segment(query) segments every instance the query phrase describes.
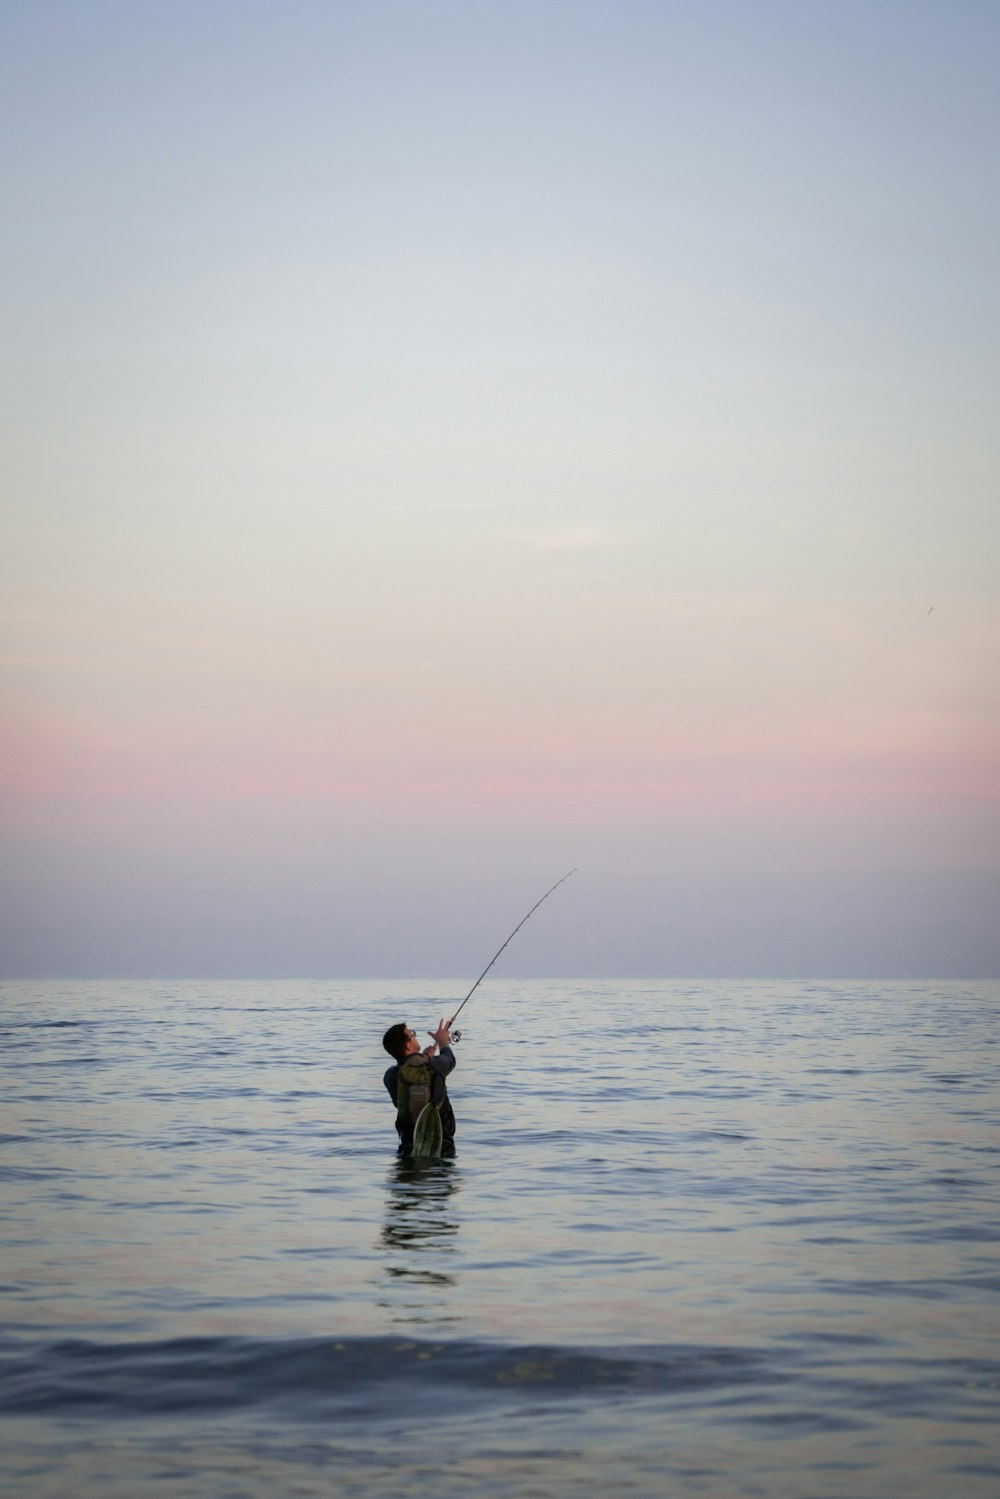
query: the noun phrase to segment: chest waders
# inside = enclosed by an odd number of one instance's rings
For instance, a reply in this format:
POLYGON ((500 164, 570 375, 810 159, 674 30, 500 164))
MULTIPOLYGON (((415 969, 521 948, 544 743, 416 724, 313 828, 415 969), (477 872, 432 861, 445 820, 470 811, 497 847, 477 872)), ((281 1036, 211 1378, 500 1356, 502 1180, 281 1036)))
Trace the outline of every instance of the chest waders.
POLYGON ((396 1090, 397 1122, 404 1130, 413 1130, 412 1156, 431 1159, 441 1154, 443 1135, 439 1110, 433 1099, 434 1074, 423 1054, 407 1058, 405 1062, 399 1065, 396 1090))

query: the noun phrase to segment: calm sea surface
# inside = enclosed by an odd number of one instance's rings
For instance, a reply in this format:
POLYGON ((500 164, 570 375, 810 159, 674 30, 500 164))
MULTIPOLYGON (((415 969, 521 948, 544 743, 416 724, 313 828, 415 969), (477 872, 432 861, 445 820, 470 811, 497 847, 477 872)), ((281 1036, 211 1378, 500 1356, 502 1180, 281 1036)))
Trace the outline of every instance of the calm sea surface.
POLYGON ((490 977, 469 1004, 450 1089, 458 1120, 458 1159, 418 1169, 397 1161, 380 1034, 398 1018, 426 1030, 462 996, 455 982, 56 983, 2 985, 0 1468, 5 1491, 17 1496, 141 1496, 678 1495, 939 1499, 1000 1493, 1000 1055, 998 983, 512 982, 490 977))

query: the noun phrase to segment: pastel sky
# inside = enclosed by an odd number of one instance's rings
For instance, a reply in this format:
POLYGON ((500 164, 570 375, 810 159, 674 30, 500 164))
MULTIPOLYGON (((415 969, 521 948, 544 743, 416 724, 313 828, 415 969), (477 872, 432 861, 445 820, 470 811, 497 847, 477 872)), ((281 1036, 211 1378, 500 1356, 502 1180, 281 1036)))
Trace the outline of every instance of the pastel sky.
POLYGON ((7 976, 475 976, 520 916, 571 865, 579 870, 503 956, 510 975, 991 977, 1000 974, 1000 496, 998 492, 999 8, 988 0, 698 0, 251 0, 7 1, 0 9, 3 231, 2 659, 4 708, 0 973, 7 976))

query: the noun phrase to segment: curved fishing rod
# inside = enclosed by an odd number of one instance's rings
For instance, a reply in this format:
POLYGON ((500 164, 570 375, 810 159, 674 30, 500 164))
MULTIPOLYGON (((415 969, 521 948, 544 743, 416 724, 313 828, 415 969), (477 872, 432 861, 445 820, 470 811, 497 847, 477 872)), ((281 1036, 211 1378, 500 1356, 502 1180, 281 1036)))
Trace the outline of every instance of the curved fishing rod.
MULTIPOLYGON (((575 867, 554 884, 535 904, 502 944, 467 994, 448 1023, 449 1030, 468 1001, 509 943, 530 917, 549 896, 576 871, 575 867)), ((456 1042, 462 1038, 460 1029, 452 1035, 452 1040, 456 1042)))

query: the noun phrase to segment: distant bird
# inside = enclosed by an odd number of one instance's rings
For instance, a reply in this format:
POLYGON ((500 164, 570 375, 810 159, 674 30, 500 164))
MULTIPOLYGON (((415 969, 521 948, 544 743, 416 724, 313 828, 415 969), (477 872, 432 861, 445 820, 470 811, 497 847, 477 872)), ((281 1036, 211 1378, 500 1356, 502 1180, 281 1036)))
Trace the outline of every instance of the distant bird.
POLYGON ((934 612, 935 607, 933 604, 927 612, 927 616, 928 615, 932 612, 934 612))

